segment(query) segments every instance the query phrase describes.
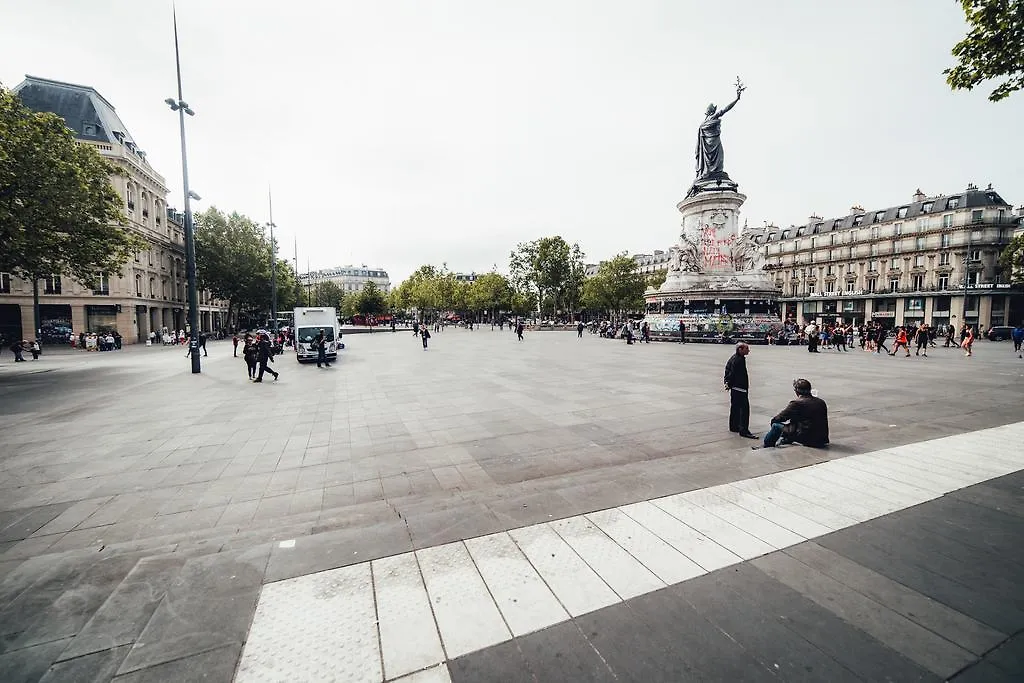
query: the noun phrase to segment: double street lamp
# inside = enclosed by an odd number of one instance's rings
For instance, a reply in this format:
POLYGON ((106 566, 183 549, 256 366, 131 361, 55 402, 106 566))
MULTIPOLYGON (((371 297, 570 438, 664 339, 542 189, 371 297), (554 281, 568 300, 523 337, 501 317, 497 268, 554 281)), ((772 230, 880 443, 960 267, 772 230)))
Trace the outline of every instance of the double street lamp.
POLYGON ((186 248, 186 266, 189 314, 190 342, 191 371, 194 375, 201 372, 199 349, 199 322, 195 243, 194 230, 190 205, 190 199, 194 198, 198 200, 199 196, 189 190, 185 130, 185 115, 194 116, 194 112, 183 99, 178 38, 175 11, 174 16, 174 33, 177 80, 177 99, 167 97, 165 101, 173 111, 177 111, 179 115, 180 135, 182 162, 184 205, 184 225, 186 248))

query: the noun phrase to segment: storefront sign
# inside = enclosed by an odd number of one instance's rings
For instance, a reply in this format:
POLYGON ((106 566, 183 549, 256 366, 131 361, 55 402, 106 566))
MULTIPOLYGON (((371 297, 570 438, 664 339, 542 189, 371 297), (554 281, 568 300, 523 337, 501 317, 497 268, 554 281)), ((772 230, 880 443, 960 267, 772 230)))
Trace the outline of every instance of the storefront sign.
POLYGON ((872 318, 895 318, 895 312, 891 311, 880 311, 872 313, 872 318))

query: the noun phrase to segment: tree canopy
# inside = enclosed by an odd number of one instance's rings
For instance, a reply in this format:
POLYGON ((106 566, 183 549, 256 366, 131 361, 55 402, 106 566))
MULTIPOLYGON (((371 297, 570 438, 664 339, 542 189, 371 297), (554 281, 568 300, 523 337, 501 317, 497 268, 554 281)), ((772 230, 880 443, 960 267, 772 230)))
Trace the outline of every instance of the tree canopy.
POLYGON ((958 59, 957 65, 944 71, 951 89, 972 89, 983 82, 995 79, 1004 79, 991 91, 988 100, 999 101, 1024 87, 1024 0, 960 0, 970 29, 968 34, 952 48, 952 55, 958 59))
POLYGON ((374 282, 368 280, 355 297, 354 307, 358 313, 368 316, 373 315, 377 315, 386 312, 387 308, 387 299, 385 295, 374 282))
MULTIPOLYGON (((513 309, 513 289, 507 277, 493 271, 479 276, 472 282, 459 279, 443 265, 440 269, 432 265, 423 265, 397 287, 393 289, 389 297, 389 304, 392 309, 418 309, 422 318, 441 312, 454 312, 462 314, 475 314, 489 311, 494 315, 501 311, 513 309)), ((529 313, 528 308, 521 313, 529 313)))
MULTIPOLYGON (((261 316, 270 311, 271 293, 271 244, 262 226, 246 216, 235 212, 226 214, 215 207, 194 216, 195 224, 197 275, 202 287, 209 289, 217 297, 228 301, 230 310, 261 316)), ((289 310, 296 305, 297 278, 290 261, 278 258, 276 266, 277 311, 289 310)))
POLYGON ((111 183, 111 176, 122 175, 121 169, 106 160, 90 145, 76 143, 73 133, 58 115, 29 111, 14 93, 0 86, 0 245, 0 269, 34 282, 47 275, 66 275, 88 283, 103 273, 118 273, 132 255, 148 247, 144 239, 124 227, 123 201, 111 183))
POLYGON ((539 299, 542 313, 549 311, 555 316, 559 311, 573 312, 580 303, 585 275, 584 255, 578 244, 569 244, 560 236, 552 236, 518 244, 510 256, 510 269, 512 280, 517 292, 534 291, 539 299))
POLYGON ((1024 284, 1024 234, 1019 234, 1005 247, 1000 256, 999 263, 1004 273, 1010 277, 1012 283, 1017 284, 1024 284))
POLYGON ((643 274, 636 272, 634 260, 626 253, 622 253, 607 261, 601 263, 595 276, 586 280, 584 287, 584 303, 588 309, 615 312, 643 310, 643 295, 647 285, 647 281, 643 274))

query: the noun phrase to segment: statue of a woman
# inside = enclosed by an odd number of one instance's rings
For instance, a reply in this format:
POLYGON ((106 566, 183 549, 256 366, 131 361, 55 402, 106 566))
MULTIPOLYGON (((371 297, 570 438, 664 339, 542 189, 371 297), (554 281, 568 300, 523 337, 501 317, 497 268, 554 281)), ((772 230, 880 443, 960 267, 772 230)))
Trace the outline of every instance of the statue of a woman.
POLYGON ((733 108, 740 98, 745 87, 737 78, 736 89, 736 98, 719 112, 714 103, 710 104, 706 112, 706 118, 699 128, 696 149, 696 175, 698 180, 724 172, 724 152, 721 141, 721 117, 733 108))

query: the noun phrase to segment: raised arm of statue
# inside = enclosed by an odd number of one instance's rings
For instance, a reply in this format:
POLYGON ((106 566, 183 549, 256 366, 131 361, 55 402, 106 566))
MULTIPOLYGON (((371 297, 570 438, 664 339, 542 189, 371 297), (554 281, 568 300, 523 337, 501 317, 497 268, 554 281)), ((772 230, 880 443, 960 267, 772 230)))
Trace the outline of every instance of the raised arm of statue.
POLYGON ((720 118, 726 113, 732 109, 739 100, 741 96, 742 90, 737 90, 737 95, 735 99, 730 103, 717 112, 714 116, 714 118, 720 118))

